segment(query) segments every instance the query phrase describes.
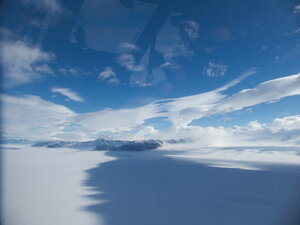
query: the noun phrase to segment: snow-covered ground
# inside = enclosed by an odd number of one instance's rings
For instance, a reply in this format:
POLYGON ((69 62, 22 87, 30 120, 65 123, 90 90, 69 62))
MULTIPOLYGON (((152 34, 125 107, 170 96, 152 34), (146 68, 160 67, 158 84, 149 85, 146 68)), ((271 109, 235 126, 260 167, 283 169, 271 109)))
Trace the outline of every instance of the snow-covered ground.
POLYGON ((104 152, 81 151, 70 149, 57 149, 37 148, 22 146, 13 146, 8 149, 4 149, 2 157, 4 162, 3 175, 3 216, 2 220, 4 225, 72 225, 97 224, 97 216, 81 208, 97 201, 84 197, 87 195, 94 193, 89 187, 83 185, 83 181, 87 178, 86 170, 96 167, 98 164, 114 159, 105 155, 104 152))
POLYGON ((3 169, 3 180, 2 195, 3 217, 1 221, 3 225, 186 225, 268 225, 285 224, 294 225, 298 224, 297 215, 300 208, 300 147, 272 147, 196 148, 184 151, 167 148, 159 150, 140 152, 117 152, 83 151, 65 148, 53 149, 20 145, 6 145, 2 151, 3 169))

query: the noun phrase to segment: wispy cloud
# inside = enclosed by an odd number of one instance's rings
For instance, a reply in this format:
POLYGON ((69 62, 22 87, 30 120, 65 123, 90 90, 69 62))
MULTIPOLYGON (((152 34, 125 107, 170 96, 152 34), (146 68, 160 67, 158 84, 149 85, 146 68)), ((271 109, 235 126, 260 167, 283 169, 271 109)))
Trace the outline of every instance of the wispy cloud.
POLYGON ((107 83, 114 84, 119 84, 120 82, 117 78, 115 73, 111 67, 106 67, 103 71, 99 73, 99 79, 106 81, 107 83))
POLYGON ((188 46, 191 40, 191 39, 188 35, 190 34, 192 38, 198 35, 192 27, 188 26, 188 22, 179 23, 179 28, 173 24, 169 19, 164 25, 160 31, 157 36, 156 47, 157 51, 163 54, 164 60, 172 63, 176 65, 177 58, 182 57, 190 59, 193 54, 193 52, 188 46))
MULTIPOLYGON (((186 127, 191 122, 196 119, 219 114, 236 111, 248 107, 263 103, 270 103, 281 99, 288 96, 300 95, 300 74, 296 74, 290 76, 274 79, 260 84, 254 88, 250 89, 245 89, 231 96, 226 96, 221 92, 243 80, 241 79, 237 79, 222 87, 212 91, 196 95, 173 99, 169 102, 162 104, 161 107, 166 111, 165 115, 175 126, 186 127)), ((242 79, 254 72, 250 70, 241 76, 242 79)))
POLYGON ((16 37, 16 34, 9 29, 4 27, 0 27, 0 34, 1 40, 8 40, 12 39, 16 37))
POLYGON ((4 119, 2 120, 3 130, 4 135, 11 137, 27 138, 32 139, 46 139, 51 138, 57 133, 63 130, 63 129, 69 121, 76 113, 66 107, 52 103, 53 102, 46 101, 37 96, 30 95, 20 96, 18 97, 5 95, 1 95, 1 99, 2 107, 1 113, 4 119))
POLYGON ((217 49, 217 47, 215 46, 209 47, 211 46, 208 46, 204 48, 204 51, 207 53, 211 53, 217 49))
MULTIPOLYGON (((220 104, 225 101, 227 96, 221 93, 231 87, 236 85, 249 76, 256 73, 256 68, 251 68, 247 70, 237 78, 221 87, 211 91, 202 93, 195 95, 172 99, 169 101, 162 104, 158 103, 161 110, 166 112, 164 115, 174 126, 179 127, 187 127, 193 120, 211 115, 213 110, 212 109, 220 104)), ((217 115, 223 112, 215 111, 217 115)))
POLYGON ((198 38, 199 33, 199 29, 200 25, 196 22, 191 20, 185 20, 181 22, 183 26, 183 30, 185 34, 188 38, 192 40, 198 38))
POLYGON ((124 42, 120 44, 120 48, 122 52, 135 51, 139 51, 140 49, 140 48, 132 43, 124 42))
POLYGON ((42 64, 37 66, 36 65, 35 70, 38 72, 48 74, 54 74, 54 72, 50 66, 46 64, 42 64))
POLYGON ((32 46, 23 41, 16 41, 12 40, 10 41, 6 41, 1 41, 0 46, 1 47, 0 56, 3 67, 4 77, 4 82, 5 86, 15 86, 32 82, 36 81, 42 78, 42 73, 50 74, 54 71, 47 65, 55 59, 55 55, 51 53, 43 51, 40 47, 32 46))
POLYGON ((203 73, 208 76, 211 77, 216 77, 223 76, 225 75, 228 68, 228 66, 222 63, 218 63, 213 60, 212 60, 210 61, 209 61, 207 66, 204 69, 203 73))
POLYGON ((76 68, 66 67, 62 67, 58 69, 58 72, 64 75, 68 75, 77 76, 81 74, 81 71, 80 70, 76 68))
MULTIPOLYGON (((196 119, 218 114, 240 110, 247 107, 263 103, 270 103, 289 96, 300 95, 300 73, 267 81, 262 83, 251 89, 245 89, 231 96, 227 96, 222 92, 256 72, 252 68, 235 80, 224 86, 214 90, 196 95, 170 99, 158 100, 140 107, 119 109, 105 109, 94 112, 78 114, 65 107, 43 100, 36 96, 26 96, 18 97, 6 96, 2 97, 4 104, 4 117, 5 125, 4 130, 6 134, 24 136, 29 134, 40 138, 42 133, 48 137, 65 137, 69 135, 73 137, 96 138, 103 132, 107 132, 113 137, 120 136, 124 138, 157 138, 161 139, 180 138, 186 138, 199 142, 199 145, 207 146, 269 144, 300 144, 299 115, 275 119, 271 124, 264 124, 254 121, 243 127, 236 126, 231 128, 190 126, 190 122, 196 119), (168 129, 158 130, 144 124, 146 120, 159 117, 171 121, 171 125, 168 129), (71 134, 65 131, 72 124, 77 124, 71 134)), ((70 96, 69 90, 61 88, 53 91, 70 96)))
POLYGON ((226 84, 221 87, 215 90, 218 91, 223 91, 231 87, 236 85, 248 77, 252 75, 257 73, 257 68, 255 67, 251 67, 253 68, 250 68, 243 72, 240 76, 226 84))
POLYGON ((157 117, 159 116, 159 110, 156 105, 152 103, 141 107, 115 110, 107 108, 96 112, 87 113, 83 114, 79 114, 73 118, 74 123, 78 123, 83 127, 89 130, 89 132, 95 136, 100 132, 107 131, 112 132, 116 132, 129 131, 137 127, 142 125, 146 119, 157 117))
POLYGON ((300 28, 299 28, 295 30, 294 33, 296 34, 300 34, 300 28))
MULTIPOLYGON (((238 126, 226 128, 222 127, 206 127, 194 126, 180 127, 172 126, 163 130, 158 130, 151 126, 141 126, 147 118, 160 115, 155 104, 149 104, 138 108, 117 110, 107 109, 92 113, 77 114, 66 107, 44 100, 37 96, 30 95, 18 97, 1 95, 2 104, 3 126, 3 133, 5 137, 16 138, 41 139, 62 138, 68 140, 84 140, 99 137, 100 133, 104 131, 112 138, 135 139, 162 139, 183 138, 193 141, 190 143, 185 143, 184 147, 215 146, 238 146, 273 145, 300 145, 300 115, 296 115, 282 118, 277 118, 268 124, 262 124, 256 121, 252 121, 247 125, 242 127, 238 126)), ((183 147, 179 145, 179 149, 183 147)))
POLYGON ((132 72, 139 72, 145 70, 144 65, 138 64, 137 64, 135 59, 133 55, 131 54, 122 54, 118 57, 117 61, 120 65, 124 67, 128 70, 132 72))
POLYGON ((261 50, 266 50, 267 48, 266 44, 265 46, 264 44, 261 48, 261 50))
MULTIPOLYGON (((74 133, 80 133, 80 137, 91 137, 95 138, 101 132, 110 132, 112 133, 130 131, 143 125, 147 119, 164 116, 170 120, 173 124, 173 127, 181 127, 180 129, 190 122, 193 118, 197 118, 201 116, 205 116, 206 111, 225 96, 221 95, 220 92, 242 80, 244 77, 242 76, 226 86, 215 91, 207 93, 203 93, 198 95, 168 100, 157 101, 137 108, 122 109, 116 110, 110 109, 106 109, 95 112, 81 114, 71 113, 67 116, 61 118, 60 124, 62 124, 60 130, 53 129, 53 132, 47 131, 51 137, 57 137, 57 132, 60 132, 60 138, 62 135, 63 129, 71 123, 80 125, 72 134, 74 137, 74 133), (183 117, 184 112, 188 111, 190 107, 196 105, 197 112, 192 118, 191 116, 183 117), (62 123, 63 120, 66 123, 62 123)), ((15 112, 18 113, 12 113, 11 107, 4 108, 4 109, 9 117, 4 117, 4 120, 10 121, 10 123, 14 123, 12 116, 13 114, 20 122, 24 116, 22 111, 24 99, 26 99, 28 111, 34 111, 36 107, 44 108, 44 105, 56 105, 53 103, 42 100, 37 96, 28 98, 26 95, 25 97, 11 97, 15 100, 13 103, 11 101, 6 101, 8 106, 12 103, 15 112), (29 104, 31 100, 33 103, 29 104)), ((31 128, 29 123, 26 125, 34 130, 39 126, 32 122, 31 128)), ((47 117, 51 115, 47 114, 43 115, 41 111, 38 116, 41 117, 47 117)), ((39 137, 40 133, 31 132, 31 135, 39 137)), ((26 132, 24 135, 28 133, 28 129, 19 131, 26 132)), ((9 134, 14 135, 14 133, 10 130, 9 134)), ((146 135, 146 131, 141 132, 146 135)), ((9 95, 7 99, 11 99, 9 95)), ((58 109, 61 106, 57 105, 58 109)), ((67 132, 66 136, 70 134, 67 132)))
POLYGON ((239 110, 247 107, 263 103, 268 103, 280 100, 280 99, 288 96, 299 95, 300 93, 300 73, 297 74, 267 81, 260 84, 254 88, 250 89, 245 89, 225 99, 221 102, 213 107, 210 111, 210 114, 217 114, 239 110))
POLYGON ((61 13, 63 11, 62 6, 57 2, 59 1, 53 0, 21 0, 24 5, 28 5, 33 6, 46 12, 47 13, 54 14, 61 13))
POLYGON ((71 100, 79 102, 84 102, 85 100, 78 94, 68 88, 53 88, 50 90, 54 93, 58 93, 66 97, 71 100))
POLYGON ((294 8, 294 14, 300 14, 300 3, 298 6, 297 4, 294 8))

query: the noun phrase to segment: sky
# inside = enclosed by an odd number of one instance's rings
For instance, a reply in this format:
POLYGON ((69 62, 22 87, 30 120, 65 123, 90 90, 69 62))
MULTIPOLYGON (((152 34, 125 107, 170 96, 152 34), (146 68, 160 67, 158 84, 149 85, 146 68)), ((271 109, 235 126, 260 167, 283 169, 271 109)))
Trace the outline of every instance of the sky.
POLYGON ((278 144, 291 145, 300 144, 300 2, 281 0, 228 1, 166 0, 17 0, 11 1, 5 0, 1 2, 0 45, 1 73, 2 136, 6 138, 82 140, 101 138, 124 139, 187 139, 195 141, 200 145, 269 145, 278 144))

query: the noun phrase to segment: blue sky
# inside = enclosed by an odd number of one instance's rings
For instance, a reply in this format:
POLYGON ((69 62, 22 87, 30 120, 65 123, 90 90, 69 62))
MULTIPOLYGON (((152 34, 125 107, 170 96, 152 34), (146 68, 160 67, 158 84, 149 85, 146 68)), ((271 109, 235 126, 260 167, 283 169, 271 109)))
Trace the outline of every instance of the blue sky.
MULTIPOLYGON (((278 119, 294 121, 292 127, 299 126, 300 62, 300 5, 299 1, 268 0, 243 2, 239 1, 186 1, 176 0, 170 1, 138 0, 77 0, 73 1, 45 0, 18 0, 2 2, 1 37, 2 91, 4 135, 10 137, 80 139, 96 138, 102 135, 114 138, 154 138, 173 132, 175 138, 186 135, 184 129, 201 129, 207 127, 230 129, 234 127, 249 127, 252 121, 257 121, 269 134, 273 132, 271 128, 278 119), (168 99, 172 102, 160 102, 168 99)), ((282 123, 283 131, 289 125, 282 123)))

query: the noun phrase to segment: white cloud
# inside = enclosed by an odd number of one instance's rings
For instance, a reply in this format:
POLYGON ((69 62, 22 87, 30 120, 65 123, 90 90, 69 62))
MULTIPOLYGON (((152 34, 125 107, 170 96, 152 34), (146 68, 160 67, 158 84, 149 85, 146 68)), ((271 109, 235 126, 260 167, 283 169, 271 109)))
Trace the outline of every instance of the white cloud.
MULTIPOLYGON (((242 81, 242 80, 257 72, 255 68, 251 68, 244 72, 241 76, 236 79, 221 87, 212 91, 190 96, 173 99, 170 101, 163 104, 159 105, 163 111, 167 111, 166 115, 170 121, 175 126, 185 127, 191 122, 195 119, 201 118, 210 115, 213 107, 215 107, 219 104, 225 99, 226 95, 222 94, 222 92, 235 85, 242 81)), ((221 113, 216 111, 216 115, 217 114, 221 113)))
POLYGON ((239 77, 235 79, 221 87, 215 90, 218 91, 223 91, 231 87, 236 85, 249 76, 253 75, 253 74, 257 73, 257 68, 255 67, 251 67, 253 68, 250 68, 242 73, 239 77))
POLYGON ((28 95, 20 97, 9 96, 7 95, 1 95, 1 99, 2 107, 1 112, 3 120, 2 119, 3 131, 4 135, 10 137, 24 138, 35 139, 47 139, 53 137, 54 134, 61 131, 65 125, 65 124, 69 123, 70 118, 76 114, 73 111, 63 106, 52 103, 53 102, 46 101, 37 96, 28 95))
POLYGON ((120 83, 120 82, 117 78, 113 77, 111 78, 106 81, 110 84, 112 84, 116 85, 120 83))
POLYGON ((214 46, 211 47, 208 46, 204 48, 204 51, 207 53, 211 53, 216 50, 216 49, 218 47, 214 46))
POLYGON ((68 140, 84 140, 92 138, 97 138, 101 132, 108 132, 108 137, 127 139, 162 139, 166 140, 171 139, 187 139, 193 141, 177 147, 224 146, 253 146, 262 145, 266 146, 283 145, 300 145, 300 115, 298 115, 282 118, 276 118, 271 124, 262 124, 256 121, 252 121, 249 125, 242 127, 237 126, 228 128, 220 127, 208 127, 190 126, 184 127, 172 126, 168 129, 158 130, 151 126, 141 126, 146 119, 161 116, 155 104, 149 104, 138 108, 114 110, 110 109, 106 109, 96 112, 91 113, 77 114, 71 110, 63 106, 44 100, 37 96, 30 95, 19 97, 1 95, 2 105, 2 116, 3 133, 5 137, 12 138, 47 139, 58 138, 68 140))
POLYGON ((48 66, 50 65, 44 64, 40 65, 39 65, 35 67, 35 69, 37 72, 49 74, 54 74, 53 70, 48 66))
POLYGON ((84 102, 85 100, 78 94, 68 88, 51 88, 51 91, 54 93, 58 93, 66 97, 71 100, 79 102, 84 102))
POLYGON ((63 10, 61 6, 58 2, 59 1, 53 0, 21 0, 23 4, 28 5, 33 5, 33 6, 46 12, 47 13, 54 14, 61 13, 63 10))
POLYGON ((84 74, 88 74, 88 73, 81 70, 80 69, 67 66, 66 67, 62 67, 58 69, 58 72, 64 75, 71 75, 75 77, 80 75, 82 74, 86 75, 84 74))
POLYGON ((263 103, 269 103, 280 100, 282 98, 295 95, 300 95, 300 74, 293 75, 276 79, 261 83, 256 87, 252 89, 246 89, 226 98, 226 95, 222 94, 223 91, 232 86, 235 85, 243 79, 256 72, 252 69, 247 71, 239 78, 222 87, 212 91, 196 95, 172 99, 168 102, 158 103, 158 107, 163 111, 165 111, 164 116, 167 116, 169 121, 175 126, 180 127, 186 127, 191 122, 196 119, 202 118, 207 116, 240 110, 244 108, 263 103))
POLYGON ((210 77, 215 77, 224 76, 228 68, 228 66, 222 63, 218 63, 213 60, 212 59, 204 69, 204 74, 210 77))
POLYGON ((124 67, 128 70, 132 72, 137 72, 144 71, 144 65, 138 64, 137 64, 135 59, 133 55, 131 54, 122 54, 118 57, 117 61, 120 65, 124 67))
POLYGON ((299 14, 300 12, 300 4, 294 7, 294 14, 299 14))
POLYGON ((102 79, 106 79, 110 78, 115 77, 115 73, 112 69, 111 67, 107 67, 100 73, 99 74, 99 78, 102 79))
POLYGON ((144 70, 138 71, 132 71, 129 82, 130 86, 137 87, 144 87, 155 86, 160 83, 164 81, 167 79, 161 67, 153 67, 151 71, 147 71, 144 67, 149 61, 150 53, 149 49, 145 54, 140 61, 138 65, 143 67, 143 69, 144 70))
POLYGON ((59 72, 63 74, 63 75, 67 75, 68 73, 68 69, 64 68, 59 68, 58 71, 59 72))
POLYGON ((103 71, 99 73, 99 79, 104 80, 108 83, 113 84, 119 84, 120 82, 117 78, 115 73, 111 67, 106 67, 103 71))
POLYGON ((299 34, 300 32, 300 28, 296 29, 294 32, 295 34, 299 34))
POLYGON ((198 38, 199 32, 199 26, 200 28, 199 24, 194 21, 190 20, 185 20, 183 21, 182 22, 183 26, 183 30, 185 34, 186 35, 190 38, 188 39, 193 39, 191 40, 198 38))
POLYGON ((72 75, 76 75, 75 76, 79 74, 79 70, 78 69, 70 68, 69 67, 68 72, 72 74, 72 75))
POLYGON ((211 109, 209 114, 217 114, 229 112, 239 110, 244 108, 262 103, 268 103, 280 100, 280 99, 288 96, 299 95, 300 93, 300 73, 297 74, 267 81, 260 84, 252 89, 245 89, 236 94, 233 95, 227 98, 218 104, 217 104, 211 109))
POLYGON ((269 125, 267 125, 267 128, 274 132, 282 131, 285 130, 285 131, 292 130, 296 130, 296 129, 300 130, 300 115, 294 115, 296 116, 292 116, 281 118, 277 118, 269 125))
POLYGON ((131 86, 134 87, 150 87, 155 85, 152 83, 143 82, 142 80, 142 82, 138 80, 137 80, 133 82, 131 82, 131 86))
POLYGON ((16 36, 15 33, 8 29, 4 27, 0 27, 0 35, 2 36, 0 36, 2 40, 8 40, 12 39, 16 36))
POLYGON ((14 86, 28 83, 33 82, 42 78, 41 73, 41 69, 45 71, 46 67, 48 67, 48 72, 52 69, 46 64, 51 62, 56 57, 51 53, 45 52, 38 47, 31 46, 26 43, 22 41, 3 41, 0 43, 1 47, 0 56, 3 67, 4 77, 4 84, 7 86, 14 86))
POLYGON ((170 128, 163 130, 156 130, 143 128, 134 134, 127 136, 129 138, 146 139, 144 138, 153 139, 162 139, 166 140, 173 139, 185 139, 191 141, 188 143, 183 143, 182 145, 172 146, 181 149, 189 147, 218 146, 264 146, 287 145, 300 145, 300 140, 299 115, 282 118, 276 118, 271 124, 262 124, 257 121, 253 121, 245 126, 237 126, 226 128, 221 126, 219 127, 205 127, 197 126, 177 127, 171 126, 170 128), (278 125, 278 121, 280 121, 280 125, 278 125))
MULTIPOLYGON (((25 137, 31 135, 41 138, 57 137, 64 138, 78 137, 83 138, 97 138, 103 132, 109 132, 113 137, 134 138, 156 138, 160 139, 185 138, 197 141, 199 146, 261 145, 282 144, 300 144, 300 115, 275 119, 271 124, 264 124, 254 121, 243 127, 236 126, 228 128, 220 127, 210 127, 188 126, 189 123, 195 119, 238 110, 265 102, 272 102, 288 96, 300 95, 300 73, 264 82, 251 89, 243 90, 229 97, 221 92, 236 84, 249 75, 253 74, 256 70, 252 69, 245 72, 241 77, 218 89, 196 95, 178 98, 155 101, 140 107, 123 109, 105 109, 95 112, 77 114, 65 107, 43 100, 36 96, 25 96, 21 97, 3 96, 4 108, 3 118, 4 124, 4 133, 9 136, 25 137), (173 124, 168 128, 163 130, 157 130, 152 127, 144 125, 146 119, 164 117, 173 124), (72 132, 67 131, 73 124, 72 132)), ((66 95, 65 89, 57 91, 66 95)))
POLYGON ((43 139, 59 138, 70 139, 80 139, 97 138, 100 132, 116 132, 129 131, 143 124, 146 119, 152 118, 158 115, 158 110, 155 104, 149 104, 138 108, 114 110, 110 109, 104 109, 100 111, 89 113, 77 114, 66 107, 41 99, 40 97, 31 95, 18 97, 3 95, 1 94, 3 123, 3 133, 5 137, 14 138, 43 139))
POLYGON ((124 42, 120 44, 120 49, 124 52, 135 51, 139 51, 140 49, 140 48, 132 43, 124 42))
POLYGON ((149 104, 144 106, 136 108, 128 109, 118 109, 120 110, 105 109, 95 112, 82 114, 78 114, 74 119, 74 122, 79 124, 83 127, 87 128, 94 135, 102 131, 108 131, 113 132, 128 131, 133 129, 143 124, 146 119, 157 117, 159 115, 158 110, 155 104, 149 104))
MULTIPOLYGON (((194 105, 199 104, 196 108, 200 111, 209 107, 218 100, 223 98, 218 92, 225 89, 221 87, 219 91, 206 93, 193 96, 189 96, 177 99, 173 99, 171 102, 165 101, 164 102, 160 101, 154 102, 138 108, 113 110, 111 109, 105 109, 100 111, 82 114, 77 114, 73 113, 67 117, 62 117, 61 124, 67 124, 71 123, 80 125, 80 130, 78 127, 77 132, 85 134, 88 137, 96 137, 99 132, 107 131, 112 132, 120 132, 129 131, 142 125, 148 119, 157 117, 166 116, 175 124, 179 124, 188 123, 191 119, 199 117, 199 111, 191 118, 189 114, 186 118, 180 119, 184 115, 181 111, 194 105)), ((27 99, 28 105, 33 106, 37 105, 37 100, 42 105, 46 104, 49 105, 55 105, 55 104, 42 100, 36 96, 30 98, 26 97, 20 97, 18 101, 19 103, 17 111, 22 111, 23 104, 22 103, 23 99, 27 99), (30 101, 34 101, 31 105, 30 101)), ((22 114, 16 114, 16 117, 19 117, 18 121, 22 121, 22 114)), ((44 117, 43 119, 47 118, 48 114, 43 115, 42 112, 38 117, 44 117)), ((63 127, 68 125, 61 126, 61 132, 60 137, 63 137, 63 127)), ((32 129, 36 129, 37 124, 33 123, 32 125, 32 129)), ((4 117, 4 120, 11 120, 11 117, 4 117)), ((52 133, 52 137, 59 134, 56 132, 52 133)), ((49 130, 44 134, 49 136, 49 130)), ((10 131, 11 136, 15 134, 10 131)), ((35 106, 29 110, 34 110, 35 106)), ((202 115, 206 115, 204 111, 202 115)), ((65 136, 69 135, 68 132, 65 136)), ((228 88, 231 85, 227 85, 228 88)), ((15 126, 19 126, 17 123, 15 126)), ((20 126, 22 126, 21 122, 20 126)), ((25 137, 26 133, 24 133, 25 137)))
POLYGON ((250 129, 255 130, 260 130, 264 127, 257 121, 251 121, 248 126, 250 129))
POLYGON ((264 44, 261 48, 261 50, 266 50, 267 48, 266 44, 265 46, 264 44))
POLYGON ((276 145, 300 145, 300 132, 299 123, 300 115, 296 115, 288 117, 281 118, 277 118, 273 120, 270 124, 262 124, 257 121, 251 121, 247 127, 237 127, 229 128, 233 135, 238 141, 238 137, 243 145, 276 145))
POLYGON ((196 95, 183 97, 175 99, 173 99, 169 102, 158 104, 162 111, 165 111, 164 116, 167 116, 169 121, 171 121, 174 126, 181 127, 186 127, 193 120, 197 118, 203 117, 207 115, 209 110, 216 104, 225 97, 218 91, 212 91, 196 95))
POLYGON ((180 34, 180 30, 178 26, 174 26, 169 19, 166 22, 157 34, 156 49, 163 54, 165 60, 172 63, 176 64, 174 60, 178 57, 192 58, 190 57, 194 54, 192 50, 187 48, 186 44, 183 40, 182 36, 180 34))
POLYGON ((177 57, 183 56, 184 57, 189 58, 193 55, 193 51, 187 48, 179 37, 173 37, 170 41, 166 40, 167 43, 160 41, 163 43, 159 43, 158 47, 157 47, 159 50, 163 55, 165 60, 171 62, 175 64, 174 59, 177 57))

